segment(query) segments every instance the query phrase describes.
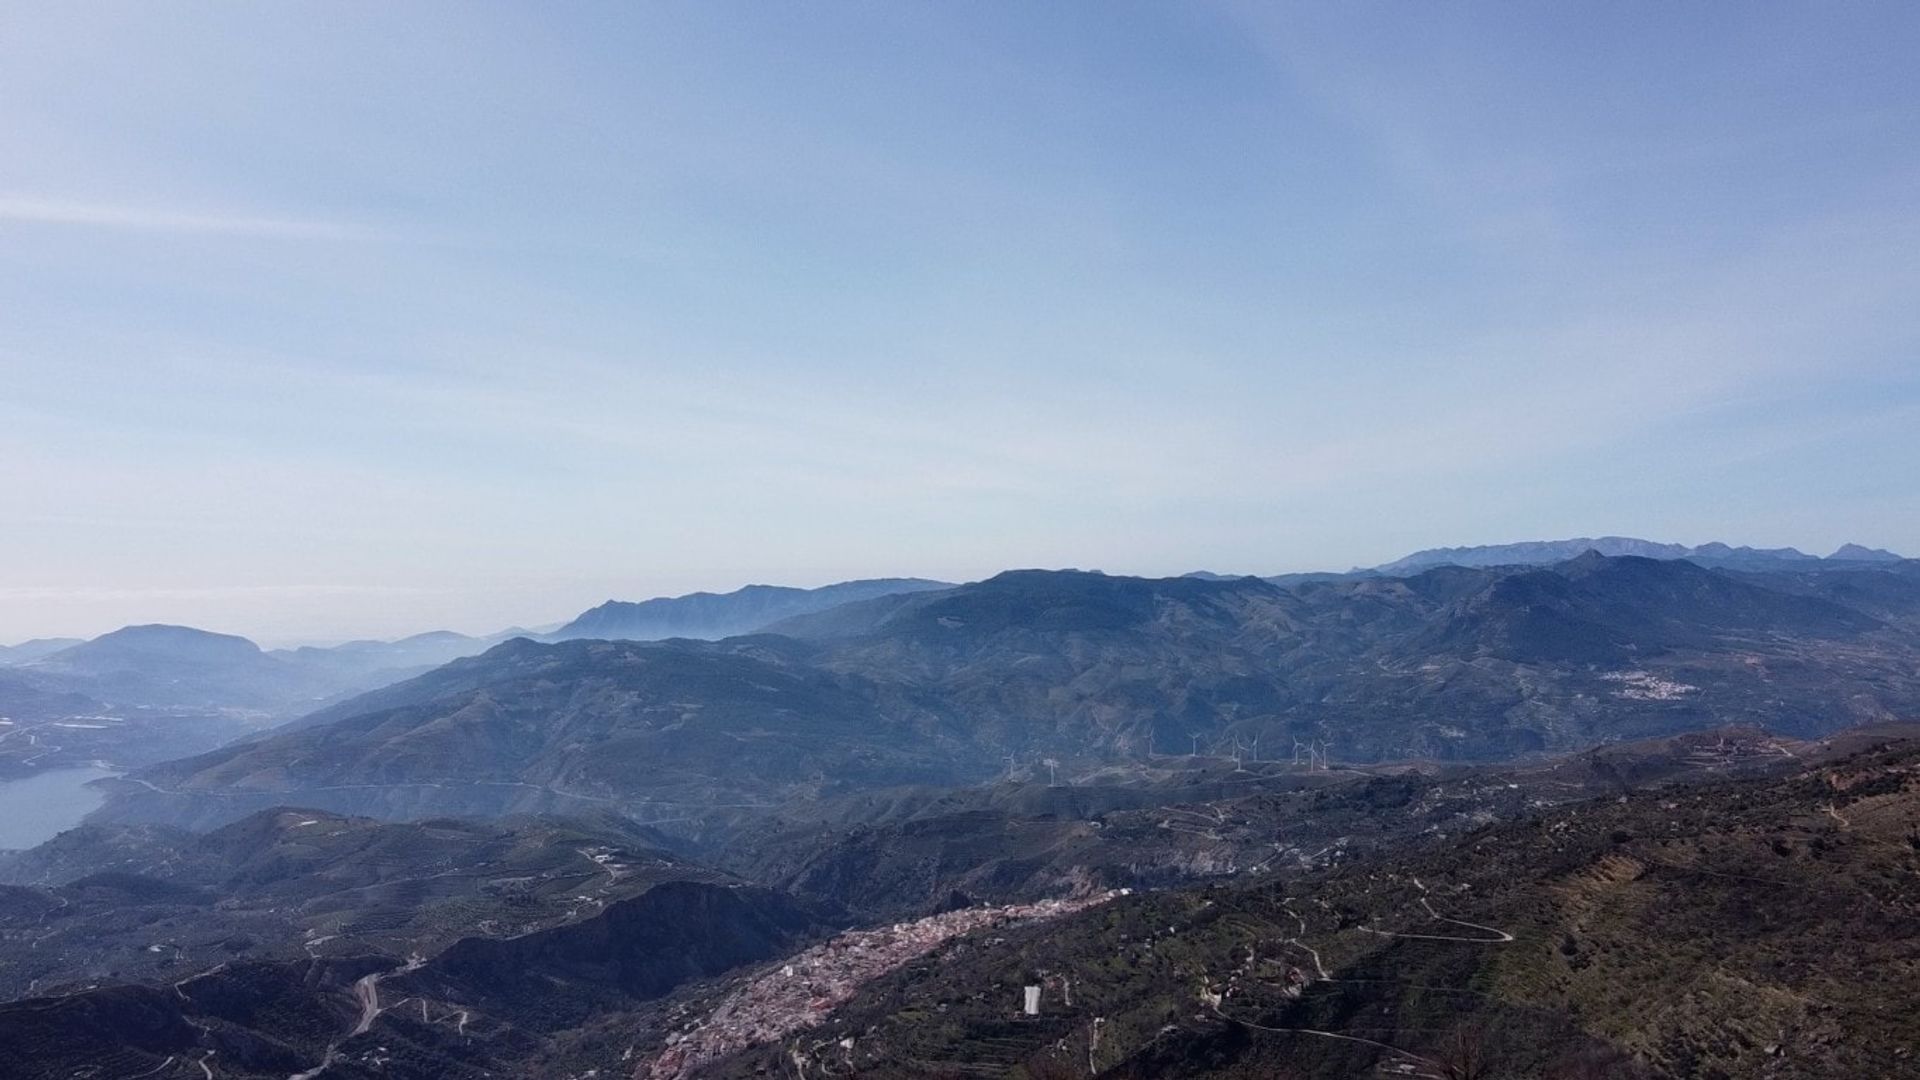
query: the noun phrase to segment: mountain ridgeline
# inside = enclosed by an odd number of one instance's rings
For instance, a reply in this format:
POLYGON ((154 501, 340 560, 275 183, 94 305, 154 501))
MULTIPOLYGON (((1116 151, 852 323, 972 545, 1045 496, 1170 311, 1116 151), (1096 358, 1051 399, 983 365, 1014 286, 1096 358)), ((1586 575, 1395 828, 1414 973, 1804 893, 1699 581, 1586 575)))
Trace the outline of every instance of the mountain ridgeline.
POLYGON ((1805 737, 1920 710, 1920 562, 1851 563, 1823 572, 1732 572, 1688 562, 1591 553, 1549 567, 1440 567, 1403 578, 1363 577, 1280 585, 1254 578, 1130 578, 1075 571, 1010 571, 976 584, 885 594, 782 620, 763 633, 710 642, 515 641, 331 708, 282 734, 145 769, 118 786, 105 818, 204 826, 283 802, 389 817, 610 809, 688 836, 714 837, 787 803, 897 786, 1153 769, 1177 758, 1270 759, 1312 750, 1339 761, 1494 760, 1738 723, 1805 737))
POLYGON ((1609 556, 1631 556, 1667 560, 1685 559, 1703 565, 1732 569, 1761 570, 1790 569, 1796 566, 1900 562, 1902 557, 1892 552, 1848 542, 1823 559, 1794 548, 1758 548, 1713 542, 1695 546, 1616 536, 1427 549, 1374 568, 1373 572, 1391 576, 1408 574, 1443 565, 1478 567, 1552 564, 1574 558, 1590 550, 1609 556))
POLYGON ((844 604, 892 595, 952 588, 948 583, 912 578, 854 580, 811 589, 753 584, 725 594, 705 592, 633 602, 611 600, 587 611, 551 635, 558 640, 582 638, 653 640, 672 638, 717 639, 757 631, 783 619, 818 612, 844 604))

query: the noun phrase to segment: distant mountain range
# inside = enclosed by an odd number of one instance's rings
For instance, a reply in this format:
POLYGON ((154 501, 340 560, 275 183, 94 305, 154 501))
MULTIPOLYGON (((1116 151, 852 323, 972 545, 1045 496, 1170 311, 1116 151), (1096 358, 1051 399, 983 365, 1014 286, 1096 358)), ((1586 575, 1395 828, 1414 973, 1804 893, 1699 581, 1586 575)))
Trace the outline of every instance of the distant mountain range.
POLYGON ((36 677, 64 679, 98 700, 158 706, 228 707, 269 710, 303 699, 311 702, 325 695, 327 688, 317 672, 269 655, 245 638, 176 625, 130 626, 41 657, 16 670, 36 677))
MULTIPOLYGON (((1056 752, 1058 739, 1079 751, 1137 754, 1177 749, 1182 715, 1215 738, 1245 722, 1330 731, 1343 715, 1384 708, 1418 709, 1408 695, 1426 679, 1361 678, 1340 668, 1367 654, 1389 667, 1481 653, 1504 662, 1613 664, 1699 642, 1734 625, 1802 638, 1817 624, 1830 641, 1848 617, 1872 622, 1851 632, 1882 637, 1920 603, 1913 562, 1852 544, 1826 558, 1715 545, 1686 548, 1619 537, 1421 552, 1389 566, 1435 565, 1414 569, 1253 579, 1197 574, 1156 584, 1143 597, 1099 574, 1020 572, 971 587, 911 578, 852 581, 815 589, 762 586, 629 603, 610 600, 537 641, 709 639, 768 632, 813 643, 818 652, 791 661, 872 682, 874 715, 897 715, 903 699, 942 725, 958 724, 980 694, 992 701, 966 721, 980 727, 952 761, 953 775, 973 775, 997 755, 1056 752), (1626 549, 1652 552, 1658 563, 1712 568, 1700 592, 1667 596, 1645 621, 1587 589, 1577 555, 1626 549), (1075 708, 1109 710, 1103 726, 1069 734, 1054 714, 1089 685, 1104 686, 1106 664, 1128 665, 1153 693, 1122 709, 1088 702, 1075 708), (1770 605, 1801 605, 1768 624, 1755 606, 1723 619, 1712 605, 1739 584, 1759 588, 1770 605), (1205 595, 1218 598, 1194 607, 1189 637, 1154 624, 1205 595), (1058 619, 1117 618, 1104 636, 1085 626, 1063 635, 1058 619), (1215 702, 1185 682, 1197 673, 1235 690, 1215 702), (1511 573, 1571 551, 1548 580, 1511 573), (969 627, 980 662, 943 651, 963 637, 954 628, 969 627), (1449 569, 1501 570, 1498 588, 1449 569), (1218 604, 1244 605, 1246 627, 1222 619, 1218 604), (1149 731, 1136 718, 1154 700, 1165 712, 1149 731), (927 616, 927 611, 989 603, 1009 606, 927 616), (1127 621, 1151 611, 1145 638, 1127 621), (1492 589, 1477 602, 1447 590, 1492 589), (1185 658, 1169 669, 1161 660, 1168 649, 1185 658), (1053 596, 1025 593, 1045 580, 1053 596)), ((298 717, 302 727, 344 718, 336 704, 530 635, 517 629, 479 637, 441 631, 395 640, 265 651, 243 638, 180 626, 126 627, 90 641, 40 640, 0 653, 0 776, 104 760, 128 767, 205 750, 298 717)), ((1364 720, 1344 733, 1352 753, 1488 757, 1527 748, 1537 736, 1436 720, 1421 737, 1364 720)), ((1511 679, 1474 666, 1444 684, 1444 695, 1488 710, 1511 696, 1511 679)), ((1571 746, 1590 736, 1570 729, 1539 737, 1540 746, 1571 746)), ((1858 700, 1885 699, 1885 685, 1858 700)))
POLYGON ((264 650, 245 638, 180 626, 134 625, 91 639, 40 639, 0 649, 0 714, 17 725, 13 734, 0 733, 0 776, 105 759, 121 765, 145 764, 160 757, 197 752, 317 710, 334 701, 401 681, 516 638, 555 640, 583 637, 648 640, 672 637, 715 638, 756 631, 778 620, 861 599, 950 586, 918 579, 879 579, 804 589, 752 585, 728 594, 701 593, 634 603, 610 601, 547 635, 515 628, 479 637, 438 630, 393 641, 359 640, 332 646, 264 650), (58 724, 44 739, 28 725, 58 724))
MULTIPOLYGON (((143 625, 122 628, 86 642, 31 642, 9 651, 0 667, 0 716, 10 721, 0 732, 0 778, 46 769, 108 761, 125 767, 206 749, 312 710, 333 700, 430 670, 461 651, 422 651, 397 642, 358 654, 351 649, 265 652, 248 639, 181 626, 143 625)), ((474 640, 464 651, 480 651, 489 642, 474 640)))
POLYGON ((1438 568, 1404 578, 1368 577, 1280 586, 1257 579, 1139 579, 1071 571, 1011 571, 972 585, 876 597, 776 623, 767 633, 712 642, 512 641, 419 677, 331 707, 272 737, 147 769, 120 787, 109 816, 203 826, 285 800, 390 818, 610 807, 694 836, 730 828, 757 807, 901 784, 964 783, 1034 771, 1049 758, 1077 771, 1139 767, 1166 756, 1272 754, 1315 742, 1350 762, 1413 757, 1483 761, 1740 722, 1800 736, 1920 711, 1920 562, 1870 564, 1809 574, 1763 574, 1593 552, 1551 567, 1438 568))
POLYGON ((41 638, 27 641, 11 646, 0 645, 0 667, 4 667, 27 663, 82 643, 85 639, 73 638, 41 638))
POLYGON ((1628 537, 1608 536, 1549 541, 1534 541, 1482 546, 1426 549, 1371 569, 1375 573, 1391 576, 1401 576, 1442 565, 1477 567, 1553 564, 1574 558, 1590 550, 1609 556, 1634 556, 1657 559, 1687 559, 1707 565, 1746 569, 1776 569, 1820 563, 1875 563, 1900 562, 1902 557, 1889 551, 1847 543, 1824 559, 1792 548, 1760 549, 1714 542, 1697 546, 1663 543, 1628 537))

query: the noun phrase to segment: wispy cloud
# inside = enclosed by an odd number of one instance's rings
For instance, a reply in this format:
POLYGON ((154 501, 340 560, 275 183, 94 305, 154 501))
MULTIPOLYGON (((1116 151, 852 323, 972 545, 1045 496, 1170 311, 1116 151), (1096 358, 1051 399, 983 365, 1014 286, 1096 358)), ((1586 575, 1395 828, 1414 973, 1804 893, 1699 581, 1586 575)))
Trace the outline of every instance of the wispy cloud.
POLYGON ((294 239, 347 239, 365 235, 364 228, 337 222, 269 217, 225 212, 198 212, 160 207, 74 201, 0 192, 0 223, 63 226, 138 231, 294 239))

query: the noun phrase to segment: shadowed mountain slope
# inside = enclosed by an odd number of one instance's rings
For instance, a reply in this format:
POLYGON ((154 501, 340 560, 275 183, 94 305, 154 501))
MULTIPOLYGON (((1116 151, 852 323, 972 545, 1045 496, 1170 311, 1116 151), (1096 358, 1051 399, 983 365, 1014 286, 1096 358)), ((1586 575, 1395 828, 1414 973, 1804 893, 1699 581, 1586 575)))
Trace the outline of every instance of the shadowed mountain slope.
POLYGON ((371 954, 430 955, 465 935, 526 933, 583 918, 665 881, 734 882, 734 878, 660 849, 653 834, 617 817, 385 823, 304 809, 274 808, 202 835, 158 826, 83 826, 29 851, 0 857, 0 878, 14 899, 0 908, 0 997, 39 992, 91 978, 173 978, 226 961, 371 954))
POLYGON ((521 1025, 548 1031, 577 1025, 597 1009, 661 997, 682 984, 790 953, 805 941, 844 926, 841 914, 768 888, 696 882, 663 883, 583 921, 507 939, 467 938, 447 949, 421 971, 395 984, 400 993, 411 990, 516 1017, 521 1025))
POLYGON ((1591 552, 1552 569, 1503 574, 1450 606, 1430 632, 1411 639, 1412 650, 1519 661, 1561 661, 1611 665, 1681 649, 1713 649, 1801 640, 1852 641, 1884 626, 1875 617, 1820 597, 1783 594, 1681 561, 1605 557, 1591 552))
POLYGON ((178 824, 209 824, 280 801, 401 818, 427 815, 618 809, 648 821, 677 822, 719 809, 746 809, 835 788, 953 781, 971 775, 944 749, 952 736, 909 701, 885 710, 899 695, 804 663, 804 648, 784 638, 743 639, 724 647, 692 642, 644 643, 588 641, 544 645, 521 639, 364 699, 372 710, 159 766, 119 785, 123 796, 178 824))

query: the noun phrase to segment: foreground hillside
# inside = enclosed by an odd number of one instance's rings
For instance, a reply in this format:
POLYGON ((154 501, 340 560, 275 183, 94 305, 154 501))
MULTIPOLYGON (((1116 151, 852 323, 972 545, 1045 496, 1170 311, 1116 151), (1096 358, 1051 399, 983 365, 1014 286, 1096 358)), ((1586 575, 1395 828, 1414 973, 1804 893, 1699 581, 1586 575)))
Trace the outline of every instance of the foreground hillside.
POLYGON ((324 711, 275 736, 144 770, 119 785, 105 818, 207 827, 280 802, 386 817, 612 809, 683 835, 718 839, 792 803, 898 786, 1157 772, 1183 759, 1296 760, 1303 750, 1346 763, 1407 759, 1486 761, 1742 723, 1800 737, 1920 711, 1920 572, 1907 562, 1850 571, 1842 587, 1705 569, 1688 562, 1588 555, 1550 568, 1438 569, 1408 577, 1277 585, 1256 579, 1136 579, 1075 572, 1013 571, 970 586, 887 595, 776 624, 776 632, 715 642, 514 642, 324 711))
POLYGON ((1553 807, 1678 782, 1779 774, 1807 754, 1826 754, 1863 736, 1814 744, 1784 740, 1750 729, 1728 729, 1600 748, 1572 756, 1508 766, 1403 766, 1323 768, 1282 763, 1171 774, 1152 782, 1099 783, 1070 788, 1011 784, 941 793, 883 792, 804 807, 734 840, 714 857, 740 875, 838 904, 873 919, 908 916, 962 901, 1015 902, 1122 888, 1137 890, 1321 868, 1396 850, 1409 841, 1436 842, 1553 807))
POLYGON ((1920 1061, 1920 1025, 1907 1005, 1920 991, 1920 749, 1905 742, 1780 777, 1641 793, 1559 809, 1406 856, 1364 860, 1291 880, 1131 897, 1043 930, 963 943, 872 985, 834 1014, 834 1040, 802 1039, 744 1054, 704 1075, 752 1077, 786 1059, 864 1076, 1340 1077, 1373 1074, 1444 1077, 1853 1077, 1910 1075, 1920 1061), (1040 1016, 1019 1017, 1019 986, 1044 987, 1040 1016))
POLYGON ((837 806, 814 844, 771 836, 755 847, 770 873, 758 880, 720 873, 650 846, 649 836, 612 821, 384 824, 295 810, 270 811, 201 837, 153 828, 87 828, 1 863, 0 958, 40 995, 0 1006, 0 1073, 20 1077, 121 1076, 254 1078, 711 1077, 776 1075, 1230 1077, 1841 1077, 1901 1075, 1920 1039, 1904 1004, 1920 987, 1920 744, 1906 728, 1805 743, 1736 730, 1616 747, 1521 768, 1242 777, 1265 793, 1218 799, 1220 776, 1135 792, 1137 807, 1118 811, 1119 791, 1044 805, 1018 790, 983 797, 958 815, 997 818, 997 830, 956 822, 948 799, 837 806), (1019 1014, 1023 986, 1041 987, 1039 1015, 1019 1014), (841 895, 866 911, 850 934, 841 895))

